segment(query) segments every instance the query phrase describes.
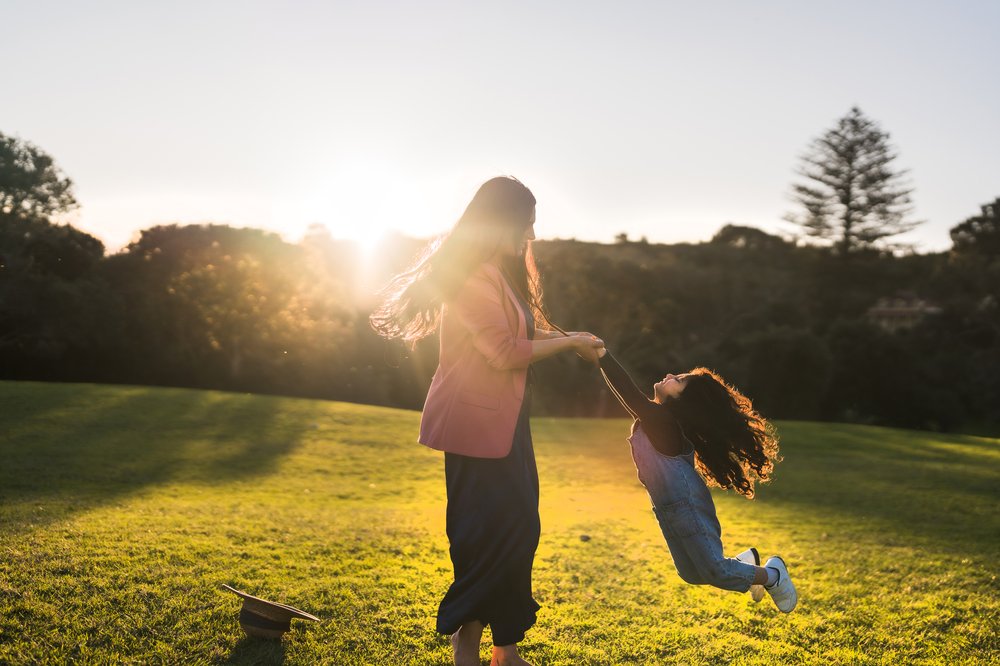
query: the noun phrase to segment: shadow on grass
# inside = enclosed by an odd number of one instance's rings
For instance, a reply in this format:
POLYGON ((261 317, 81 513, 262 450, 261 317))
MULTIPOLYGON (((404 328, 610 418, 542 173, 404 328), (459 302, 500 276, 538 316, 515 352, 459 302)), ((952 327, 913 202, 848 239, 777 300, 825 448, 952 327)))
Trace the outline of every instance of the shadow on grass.
POLYGON ((242 666, 267 666, 284 664, 286 651, 284 643, 280 641, 272 641, 244 636, 222 664, 238 664, 242 666))
POLYGON ((62 518, 168 480, 210 484, 269 474, 278 460, 295 449, 307 424, 305 418, 297 418, 284 399, 261 396, 176 389, 69 384, 5 383, 0 383, 0 478, 0 514, 9 528, 24 528, 62 518), (34 510, 44 504, 45 511, 34 510))
POLYGON ((995 440, 961 435, 949 435, 873 427, 810 423, 788 423, 780 425, 785 459, 777 468, 774 486, 762 486, 760 498, 777 506, 788 503, 822 514, 839 515, 853 522, 870 521, 883 526, 886 543, 900 536, 931 541, 943 551, 993 557, 1000 546, 1000 521, 994 507, 1000 497, 1000 447, 995 440))

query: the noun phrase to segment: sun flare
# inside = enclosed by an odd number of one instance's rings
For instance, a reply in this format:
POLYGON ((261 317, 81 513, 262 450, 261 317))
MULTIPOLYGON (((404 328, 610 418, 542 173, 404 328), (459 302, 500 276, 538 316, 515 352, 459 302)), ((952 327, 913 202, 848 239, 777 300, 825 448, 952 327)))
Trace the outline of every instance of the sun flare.
POLYGON ((429 198, 434 188, 424 187, 390 163, 368 159, 352 159, 335 166, 317 170, 317 176, 308 185, 308 190, 293 192, 281 197, 285 202, 282 208, 292 226, 301 232, 314 223, 328 228, 332 238, 356 242, 360 252, 368 258, 391 233, 398 233, 417 238, 432 237, 447 228, 449 220, 429 198))

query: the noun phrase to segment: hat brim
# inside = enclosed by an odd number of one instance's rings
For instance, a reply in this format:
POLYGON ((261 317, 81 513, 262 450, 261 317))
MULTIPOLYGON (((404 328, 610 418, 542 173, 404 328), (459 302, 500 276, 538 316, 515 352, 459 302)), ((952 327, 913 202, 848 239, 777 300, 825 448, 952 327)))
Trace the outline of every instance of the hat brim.
POLYGON ((223 583, 222 587, 234 593, 244 599, 244 607, 251 612, 278 622, 288 619, 300 619, 320 622, 320 618, 299 609, 283 604, 266 600, 236 589, 223 583))

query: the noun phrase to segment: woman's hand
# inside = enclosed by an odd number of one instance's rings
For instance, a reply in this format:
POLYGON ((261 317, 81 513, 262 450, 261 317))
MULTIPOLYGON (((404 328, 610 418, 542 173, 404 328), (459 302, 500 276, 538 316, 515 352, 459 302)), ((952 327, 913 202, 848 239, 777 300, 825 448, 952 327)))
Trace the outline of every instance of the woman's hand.
POLYGON ((599 338, 589 333, 584 332, 573 335, 574 344, 575 350, 580 357, 592 364, 596 364, 599 358, 603 355, 604 347, 604 342, 599 338))
POLYGON ((531 341, 531 347, 532 353, 531 362, 535 362, 558 353, 573 351, 589 362, 596 363, 599 351, 604 348, 604 341, 589 333, 577 333, 573 335, 564 335, 560 333, 556 336, 547 336, 541 339, 535 339, 531 341))

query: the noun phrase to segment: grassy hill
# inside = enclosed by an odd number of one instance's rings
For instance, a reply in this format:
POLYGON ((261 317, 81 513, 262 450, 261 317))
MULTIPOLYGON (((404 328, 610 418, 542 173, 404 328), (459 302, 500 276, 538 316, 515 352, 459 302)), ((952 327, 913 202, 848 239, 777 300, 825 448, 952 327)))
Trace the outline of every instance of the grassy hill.
MULTIPOLYGON (((418 413, 350 404, 175 389, 0 382, 0 663, 157 663, 450 664, 450 646, 432 631, 437 603, 449 583, 442 456, 415 444, 418 413), (236 621, 240 600, 218 587, 223 583, 302 608, 324 619, 319 625, 297 622, 282 644, 246 640, 236 621)), ((541 483, 542 538, 534 576, 536 597, 543 608, 521 651, 537 664, 986 663, 1000 654, 1000 566, 1000 440, 844 425, 780 422, 784 461, 753 503, 724 492, 716 495, 728 552, 752 546, 786 558, 801 594, 797 611, 780 615, 768 599, 756 606, 747 596, 683 584, 675 571, 629 457, 626 422, 536 418, 533 423, 541 483)))

